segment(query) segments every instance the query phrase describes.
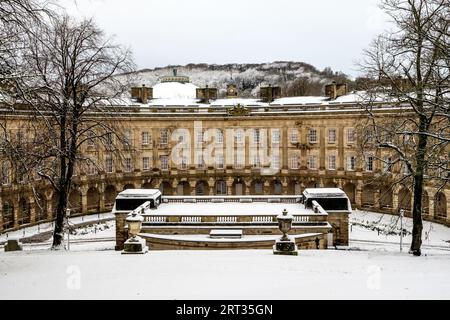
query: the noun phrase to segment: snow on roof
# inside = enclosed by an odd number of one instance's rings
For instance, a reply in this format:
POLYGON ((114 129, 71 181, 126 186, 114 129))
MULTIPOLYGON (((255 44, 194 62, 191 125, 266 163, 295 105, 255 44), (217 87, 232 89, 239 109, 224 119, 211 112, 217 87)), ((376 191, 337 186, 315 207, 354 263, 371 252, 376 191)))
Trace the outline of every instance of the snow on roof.
POLYGON ((160 190, 156 189, 127 189, 121 192, 120 192, 118 196, 125 197, 130 197, 135 196, 139 197, 148 196, 156 196, 161 194, 160 190))
POLYGON ((339 197, 346 196, 345 192, 338 188, 306 188, 304 191, 305 196, 316 197, 339 197))
POLYGON ((153 86, 153 98, 158 99, 168 99, 172 98, 179 99, 196 99, 196 92, 197 86, 191 83, 167 82, 163 83, 160 83, 153 86))
POLYGON ((281 203, 272 203, 262 202, 244 203, 228 202, 220 203, 210 202, 202 203, 198 202, 196 203, 163 203, 155 210, 148 210, 146 213, 158 215, 173 216, 184 216, 188 215, 205 216, 232 216, 255 215, 279 215, 285 208, 291 215, 315 214, 311 209, 306 209, 303 204, 281 203))
POLYGON ((153 99, 149 101, 148 106, 199 106, 198 99, 186 98, 161 98, 159 99, 153 99))
POLYGON ((274 100, 271 105, 277 105, 296 104, 310 104, 321 103, 325 102, 328 98, 327 97, 319 96, 301 96, 297 97, 286 97, 274 100))
POLYGON ((234 106, 238 104, 240 104, 244 106, 247 105, 258 105, 262 106, 268 104, 262 102, 258 99, 246 98, 231 98, 229 99, 219 99, 211 102, 210 106, 234 106))

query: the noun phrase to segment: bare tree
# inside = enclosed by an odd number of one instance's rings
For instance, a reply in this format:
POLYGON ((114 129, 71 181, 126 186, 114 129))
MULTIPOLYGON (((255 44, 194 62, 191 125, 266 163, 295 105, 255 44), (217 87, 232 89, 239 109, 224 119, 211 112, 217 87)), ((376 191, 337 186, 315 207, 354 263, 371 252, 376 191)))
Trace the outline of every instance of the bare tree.
POLYGON ((11 88, 11 78, 15 78, 19 76, 16 68, 24 51, 27 47, 27 42, 28 34, 33 31, 35 26, 41 23, 45 17, 52 14, 47 1, 35 0, 0 0, 0 93, 11 88))
POLYGON ((450 60, 449 49, 450 37, 449 30, 450 2, 446 0, 382 0, 381 8, 392 18, 394 29, 379 36, 365 52, 365 61, 361 64, 370 84, 364 98, 369 101, 366 105, 369 121, 365 124, 363 144, 372 144, 372 150, 388 150, 394 157, 380 158, 389 173, 391 166, 402 166, 400 177, 396 182, 411 183, 413 190, 413 204, 412 208, 413 226, 410 253, 421 256, 422 232, 422 197, 425 183, 435 183, 437 188, 442 188, 449 181, 449 171, 450 111, 449 107, 450 87, 450 60), (378 107, 382 103, 390 103, 395 108, 386 113, 378 107))
POLYGON ((113 153, 118 150, 113 140, 126 143, 124 133, 117 120, 119 116, 123 117, 129 108, 113 107, 122 105, 121 96, 128 87, 128 82, 115 77, 118 73, 134 71, 130 51, 115 44, 98 29, 92 20, 76 21, 67 16, 55 16, 50 19, 50 23, 41 25, 28 38, 28 49, 23 57, 20 72, 28 76, 14 79, 14 114, 26 114, 27 120, 22 123, 21 137, 7 138, 8 155, 11 160, 22 167, 30 180, 37 177, 50 183, 58 196, 53 243, 53 248, 60 247, 63 237, 63 220, 68 204, 68 198, 77 169, 85 165, 101 170, 95 155, 83 153, 83 146, 92 141, 102 144, 109 152, 113 153))

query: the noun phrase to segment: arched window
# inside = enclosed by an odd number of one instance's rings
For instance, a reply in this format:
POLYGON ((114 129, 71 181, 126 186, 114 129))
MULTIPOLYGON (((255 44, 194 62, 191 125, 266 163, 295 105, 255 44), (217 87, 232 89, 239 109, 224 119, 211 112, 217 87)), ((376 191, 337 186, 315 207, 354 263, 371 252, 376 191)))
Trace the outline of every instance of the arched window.
POLYGON ((225 181, 221 180, 220 180, 216 182, 216 194, 219 195, 226 195, 227 193, 227 187, 225 181))

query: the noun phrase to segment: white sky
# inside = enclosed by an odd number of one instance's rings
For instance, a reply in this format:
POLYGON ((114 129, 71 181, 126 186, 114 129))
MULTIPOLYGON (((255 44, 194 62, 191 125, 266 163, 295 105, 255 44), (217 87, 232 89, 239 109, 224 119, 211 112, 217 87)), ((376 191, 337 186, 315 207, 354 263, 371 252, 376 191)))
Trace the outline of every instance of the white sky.
POLYGON ((257 63, 284 60, 300 61, 312 64, 320 69, 328 66, 352 75, 357 75, 356 62, 375 35, 382 32, 386 27, 385 16, 377 7, 379 0, 231 0, 224 1, 210 0, 61 0, 58 2, 67 8, 69 14, 81 17, 94 17, 99 26, 105 30, 107 34, 116 36, 116 41, 131 48, 139 68, 151 68, 161 66, 192 63, 257 63))

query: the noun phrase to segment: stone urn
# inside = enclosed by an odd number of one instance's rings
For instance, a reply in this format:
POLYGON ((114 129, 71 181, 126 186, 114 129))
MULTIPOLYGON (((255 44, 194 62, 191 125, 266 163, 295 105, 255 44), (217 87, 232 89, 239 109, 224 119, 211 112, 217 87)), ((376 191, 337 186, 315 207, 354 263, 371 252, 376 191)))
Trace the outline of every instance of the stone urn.
POLYGON ((145 240, 138 236, 141 230, 143 220, 145 219, 140 215, 139 215, 134 211, 130 213, 126 219, 128 226, 128 231, 131 237, 124 243, 124 250, 121 252, 124 254, 142 254, 148 252, 148 248, 146 244, 145 240))
POLYGON ((293 238, 289 237, 288 233, 292 227, 293 216, 288 213, 285 208, 282 213, 277 216, 278 225, 280 230, 283 234, 281 238, 276 241, 273 250, 274 254, 289 255, 298 255, 297 247, 293 238))

